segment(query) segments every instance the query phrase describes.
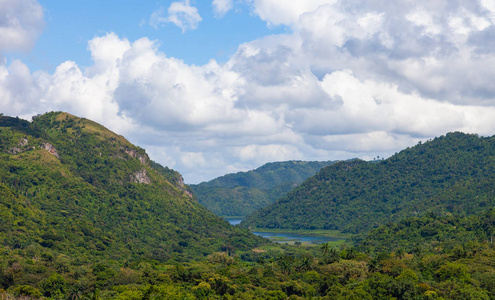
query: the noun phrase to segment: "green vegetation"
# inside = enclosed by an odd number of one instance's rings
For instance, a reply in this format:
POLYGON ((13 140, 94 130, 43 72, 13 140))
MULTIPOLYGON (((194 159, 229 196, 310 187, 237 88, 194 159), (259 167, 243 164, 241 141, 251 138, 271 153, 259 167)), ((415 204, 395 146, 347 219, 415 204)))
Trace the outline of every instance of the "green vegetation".
POLYGON ((50 299, 384 299, 495 299, 495 246, 487 238, 493 230, 495 210, 468 218, 442 217, 430 215, 417 222, 413 220, 388 224, 360 237, 354 246, 342 245, 337 248, 327 244, 312 246, 301 245, 291 246, 275 244, 265 245, 249 251, 236 250, 229 247, 194 261, 173 264, 154 261, 101 260, 97 262, 85 262, 73 257, 57 254, 47 248, 40 256, 36 256, 36 249, 32 247, 25 249, 5 247, 0 247, 0 297, 27 296, 36 299, 43 297, 50 299), (438 229, 437 235, 425 240, 404 233, 422 232, 432 224, 446 224, 438 229), (446 228, 453 224, 463 234, 458 244, 449 243, 449 239, 455 235, 446 228))
POLYGON ((144 150, 134 146, 122 137, 110 132, 99 124, 64 113, 50 113, 36 117, 31 123, 18 119, 1 116, 0 122, 0 245, 14 249, 32 249, 39 258, 46 251, 85 261, 100 259, 136 260, 149 259, 160 261, 185 261, 202 257, 228 246, 238 249, 248 249, 260 244, 262 240, 245 231, 233 227, 207 210, 191 198, 189 187, 183 185, 180 174, 150 161, 144 150))
POLYGON ((477 243, 493 244, 495 232, 495 208, 490 211, 477 215, 462 218, 451 215, 443 216, 431 214, 421 217, 414 217, 408 218, 397 223, 388 223, 373 230, 366 234, 362 233, 353 237, 361 247, 377 252, 388 252, 400 249, 410 252, 432 252, 442 249, 450 249, 458 253, 459 258, 465 257, 469 251, 475 251, 474 245, 477 243))
POLYGON ((385 160, 377 162, 366 162, 359 160, 340 162, 327 167, 273 204, 256 212, 245 219, 240 225, 257 228, 318 229, 329 229, 349 233, 365 232, 386 223, 414 216, 423 216, 430 212, 441 215, 452 214, 463 216, 473 215, 495 206, 495 141, 495 137, 483 137, 459 133, 452 133, 405 150, 385 160))
POLYGON ((349 239, 353 237, 353 235, 351 234, 345 234, 335 230, 326 230, 318 229, 314 230, 296 229, 278 229, 256 228, 251 228, 252 231, 261 232, 285 233, 291 233, 305 235, 317 236, 328 237, 332 237, 345 239, 349 239))
MULTIPOLYGON (((35 118, 32 123, 0 115, 0 299, 495 299, 495 209, 491 208, 493 199, 491 153, 492 139, 459 134, 449 135, 426 144, 431 151, 418 146, 396 155, 394 160, 375 163, 345 162, 323 170, 315 178, 332 178, 338 188, 356 189, 356 183, 344 178, 348 174, 361 179, 364 186, 371 182, 372 171, 388 180, 399 174, 410 174, 416 182, 406 176, 396 179, 396 194, 389 193, 393 187, 375 189, 395 205, 408 194, 412 204, 401 204, 404 210, 411 205, 430 206, 437 214, 425 209, 395 223, 390 220, 408 215, 398 210, 385 220, 379 216, 375 221, 378 226, 367 233, 362 231, 339 244, 306 245, 299 243, 284 245, 264 241, 248 232, 232 226, 197 203, 179 173, 150 161, 145 151, 93 122, 63 113, 49 113, 35 118), (439 151, 441 156, 430 158, 444 165, 420 172, 418 151, 430 155, 439 151), (454 142, 457 155, 446 155, 454 142), (414 189, 418 185, 426 190, 421 192, 414 189), (453 168, 448 160, 458 161, 453 168), (389 176, 383 169, 394 170, 389 176), (358 170, 367 175, 359 177, 358 170)), ((367 228, 361 220, 355 218, 341 228, 367 228)), ((315 230, 319 235, 335 234, 335 231, 315 230)), ((349 214, 349 206, 340 206, 349 214)), ((341 215, 340 221, 350 220, 341 215)))
POLYGON ((245 216, 252 213, 258 209, 264 207, 285 195, 288 192, 306 179, 316 174, 320 169, 333 163, 332 161, 322 162, 289 161, 281 162, 269 163, 257 169, 251 171, 225 175, 214 180, 196 185, 191 185, 192 190, 200 203, 219 216, 245 216))

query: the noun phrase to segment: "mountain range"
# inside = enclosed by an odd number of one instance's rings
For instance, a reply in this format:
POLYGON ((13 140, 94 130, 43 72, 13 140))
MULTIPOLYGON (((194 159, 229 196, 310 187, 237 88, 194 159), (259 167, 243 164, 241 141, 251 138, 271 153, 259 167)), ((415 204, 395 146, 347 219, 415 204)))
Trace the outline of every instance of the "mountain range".
POLYGON ((285 194, 308 178, 316 174, 320 169, 335 162, 327 161, 322 162, 314 161, 287 161, 283 162, 275 162, 266 164, 259 168, 250 171, 224 175, 208 182, 204 182, 197 185, 190 185, 191 188, 199 202, 211 211, 220 216, 245 216, 267 205, 284 196, 285 194))
MULTIPOLYGON (((150 160, 145 151, 98 124, 66 113, 54 112, 34 117, 32 122, 0 115, 0 298, 5 299, 381 299, 495 299, 494 250, 493 242, 495 218, 494 199, 494 138, 458 133, 451 133, 400 152, 386 160, 370 162, 355 160, 334 163, 324 168, 278 200, 248 217, 242 226, 277 228, 322 228, 358 233, 337 248, 328 243, 316 246, 300 244, 294 246, 270 243, 240 228, 231 226, 198 203, 179 173, 150 160)), ((219 181, 233 189, 240 185, 269 190, 293 175, 295 166, 305 170, 311 163, 286 162, 268 164, 257 170, 236 176, 226 176, 219 181)))

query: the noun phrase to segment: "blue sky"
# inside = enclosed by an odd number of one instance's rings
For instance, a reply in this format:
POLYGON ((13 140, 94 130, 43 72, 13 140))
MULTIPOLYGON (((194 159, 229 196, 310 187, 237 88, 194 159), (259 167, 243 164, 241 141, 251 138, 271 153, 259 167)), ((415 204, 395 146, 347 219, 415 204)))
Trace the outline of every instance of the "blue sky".
POLYGON ((287 28, 283 26, 272 26, 268 28, 267 24, 252 13, 248 5, 240 5, 223 16, 216 16, 210 1, 192 1, 191 5, 195 6, 202 19, 197 30, 188 30, 184 32, 173 23, 162 23, 156 27, 149 24, 152 13, 161 9, 166 10, 173 1, 144 1, 132 0, 78 1, 40 0, 39 3, 43 8, 45 15, 45 27, 34 47, 28 54, 11 53, 10 59, 21 58, 34 70, 40 69, 52 70, 61 63, 67 60, 73 60, 84 66, 89 66, 91 62, 91 56, 87 49, 87 42, 95 37, 112 31, 124 39, 135 40, 145 36, 158 42, 158 49, 169 56, 178 58, 189 64, 203 65, 212 59, 222 62, 227 61, 241 43, 248 42, 267 35, 283 33, 287 28))
POLYGON ((495 129, 495 47, 495 0, 451 1, 319 0, 246 0, 106 1, 0 0, 0 113, 29 119, 34 115, 50 111, 64 111, 99 122, 147 151, 152 159, 183 174, 186 183, 196 183, 229 173, 253 169, 267 162, 290 160, 335 160, 339 159, 385 157, 419 142, 454 131, 493 136, 495 129))

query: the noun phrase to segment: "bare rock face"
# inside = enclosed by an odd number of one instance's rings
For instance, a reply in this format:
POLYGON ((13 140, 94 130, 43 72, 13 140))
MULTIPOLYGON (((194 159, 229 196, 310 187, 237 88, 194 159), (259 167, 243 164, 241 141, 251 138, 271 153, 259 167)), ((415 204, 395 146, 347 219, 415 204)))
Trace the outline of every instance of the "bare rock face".
POLYGON ((125 149, 124 151, 129 155, 135 158, 138 158, 141 163, 141 164, 146 165, 146 158, 143 156, 139 155, 139 154, 136 150, 132 149, 125 149))
POLYGON ((41 148, 46 150, 47 151, 51 154, 58 158, 60 158, 60 157, 55 147, 49 143, 46 142, 41 145, 41 148))
POLYGON ((151 184, 151 180, 148 175, 146 170, 144 169, 143 169, 131 175, 131 182, 145 184, 151 184))
POLYGON ((24 152, 20 149, 21 148, 15 147, 11 149, 10 148, 9 153, 15 155, 19 153, 20 153, 24 152))
POLYGON ((19 147, 23 147, 27 145, 28 145, 28 140, 26 138, 22 138, 19 143, 19 147))
POLYGON ((184 180, 182 176, 179 176, 178 181, 177 183, 180 188, 184 188, 184 180))
POLYGON ((28 144, 28 140, 25 138, 23 138, 19 141, 18 146, 19 147, 13 147, 13 148, 9 150, 9 153, 14 155, 28 151, 35 148, 36 147, 32 147, 30 148, 26 147, 28 144))

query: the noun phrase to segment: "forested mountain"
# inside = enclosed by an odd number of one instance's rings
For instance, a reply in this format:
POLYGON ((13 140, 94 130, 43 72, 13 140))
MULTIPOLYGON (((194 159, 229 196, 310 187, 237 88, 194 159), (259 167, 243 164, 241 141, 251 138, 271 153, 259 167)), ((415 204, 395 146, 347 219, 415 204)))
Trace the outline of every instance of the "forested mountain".
POLYGON ((306 179, 314 175, 323 167, 330 165, 335 162, 329 161, 322 162, 314 161, 288 161, 280 162, 268 163, 257 169, 246 172, 240 172, 233 174, 228 174, 210 181, 201 183, 197 185, 190 185, 195 195, 200 203, 219 216, 244 216, 254 212, 258 209, 264 207, 285 195, 288 192, 306 179))
POLYGON ((451 213, 462 216, 472 215, 495 206, 495 137, 483 137, 455 132, 404 150, 385 160, 377 162, 367 162, 359 160, 340 162, 325 168, 273 204, 260 210, 246 218, 242 225, 246 226, 270 228, 311 229, 331 229, 353 233, 363 232, 391 221, 398 221, 411 216, 422 216, 431 211, 439 215, 451 213))
MULTIPOLYGON (((396 155, 396 160, 377 163, 352 162, 340 163, 322 170, 318 176, 333 174, 332 180, 337 182, 358 167, 367 172, 390 165, 399 164, 394 174, 418 174, 417 168, 409 167, 419 162, 411 153, 441 154, 431 157, 430 166, 435 159, 453 160, 454 154, 446 155, 447 149, 458 154, 456 167, 442 180, 441 173, 432 170, 419 174, 425 176, 433 172, 437 184, 456 177, 454 184, 444 183, 440 198, 427 197, 432 208, 445 206, 441 212, 454 211, 459 214, 480 210, 478 215, 465 217, 427 213, 423 216, 414 216, 398 223, 388 222, 369 233, 356 236, 356 245, 342 244, 338 250, 328 243, 316 246, 301 244, 294 246, 260 242, 259 238, 229 225, 194 201, 180 174, 150 161, 144 150, 134 146, 123 138, 88 120, 63 113, 49 113, 35 118, 32 123, 18 119, 0 116, 0 299, 281 299, 495 299, 495 249, 492 241, 495 223, 495 211, 490 209, 493 190, 488 175, 493 168, 488 157, 481 169, 471 162, 483 153, 489 156, 492 139, 458 134, 449 135, 426 144, 432 151, 418 146, 396 155), (472 205, 453 198, 453 190, 456 196, 470 197, 472 205), (457 175, 470 173, 471 179, 464 176, 460 185, 457 175), (452 150, 452 139, 458 147, 452 150)), ((429 186, 418 178, 415 186, 409 179, 398 178, 410 184, 396 194, 418 195, 414 190, 416 185, 429 186)), ((357 184, 346 180, 348 189, 357 184)))
POLYGON ((247 232, 236 229, 207 210, 193 199, 190 189, 184 185, 180 174, 150 160, 145 151, 131 144, 124 138, 87 119, 81 119, 66 113, 49 113, 34 118, 32 123, 16 118, 0 116, 0 249, 18 249, 32 252, 31 257, 51 252, 79 259, 92 259, 96 257, 120 260, 153 259, 159 261, 177 260, 182 261, 200 257, 225 248, 245 249, 259 244, 260 239, 247 232))

